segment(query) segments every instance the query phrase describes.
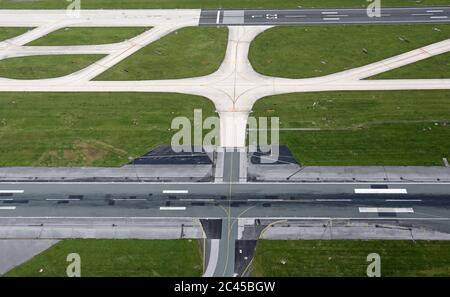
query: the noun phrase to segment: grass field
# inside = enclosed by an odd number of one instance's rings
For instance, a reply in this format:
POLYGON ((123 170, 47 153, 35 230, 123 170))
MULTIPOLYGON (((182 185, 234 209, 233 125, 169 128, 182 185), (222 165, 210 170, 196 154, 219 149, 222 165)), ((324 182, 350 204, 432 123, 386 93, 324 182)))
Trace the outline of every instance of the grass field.
POLYGON ((213 115, 215 109, 212 103, 205 98, 188 95, 161 93, 0 93, 0 166, 118 166, 127 163, 129 157, 139 156, 160 144, 169 144, 174 132, 169 130, 172 119, 178 116, 193 118, 193 108, 202 108, 204 117, 213 115))
POLYGON ((0 60, 0 77, 19 79, 37 79, 52 78, 67 75, 82 69, 90 65, 103 57, 103 55, 45 55, 41 56, 34 56, 10 58, 4 60, 0 60))
POLYGON ((280 131, 280 143, 287 144, 299 162, 305 165, 442 165, 442 157, 450 157, 450 91, 373 91, 369 92, 333 92, 311 93, 295 93, 263 98, 255 104, 253 116, 280 117, 280 128, 320 128, 322 131, 280 131))
POLYGON ((66 269, 69 264, 66 260, 68 253, 79 253, 81 260, 81 276, 110 276, 114 277, 123 276, 131 277, 142 276, 156 277, 161 276, 202 276, 202 261, 199 242, 195 240, 94 240, 64 240, 19 266, 6 273, 5 276, 55 276, 62 277, 66 276, 66 269))
POLYGON ((450 38, 450 25, 378 25, 314 26, 289 26, 272 28, 257 36, 250 46, 249 58, 256 71, 266 75, 293 78, 300 78, 315 77, 329 74, 365 65, 421 47, 436 42, 450 38))
POLYGON ((25 33, 29 30, 29 28, 15 27, 0 27, 0 42, 4 40, 12 38, 16 36, 18 36, 25 33))
POLYGON ((380 74, 370 78, 371 79, 428 79, 450 78, 450 52, 448 52, 408 65, 380 74))
POLYGON ((134 37, 144 32, 150 28, 143 27, 67 27, 53 32, 43 37, 33 41, 26 45, 33 46, 51 46, 74 45, 84 45, 103 44, 120 42, 134 37))
MULTIPOLYGON (((90 0, 88 1, 82 1, 82 8, 90 9, 101 8, 259 8, 285 8, 310 7, 366 7, 368 3, 364 0, 90 0)), ((1 4, 3 8, 38 8, 42 9, 49 8, 65 8, 69 4, 64 0, 2 0, 1 4)), ((440 5, 448 5, 448 0, 383 0, 383 6, 388 7, 440 5)))
POLYGON ((379 240, 375 241, 339 240, 325 241, 313 240, 293 240, 289 241, 273 240, 262 240, 258 242, 253 268, 253 276, 356 276, 366 277, 367 261, 367 255, 371 253, 379 253, 381 260, 381 276, 450 276, 450 241, 387 241, 379 240))
POLYGON ((170 34, 152 43, 95 78, 95 80, 142 80, 182 78, 206 75, 211 73, 218 69, 224 58, 227 44, 227 29, 223 28, 203 27, 187 27, 170 34))

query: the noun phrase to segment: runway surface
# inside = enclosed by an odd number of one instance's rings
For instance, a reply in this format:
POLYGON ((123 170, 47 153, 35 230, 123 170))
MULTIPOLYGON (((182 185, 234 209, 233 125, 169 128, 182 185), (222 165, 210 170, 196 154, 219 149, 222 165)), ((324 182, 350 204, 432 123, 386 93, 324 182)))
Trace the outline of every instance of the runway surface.
POLYGON ((370 17, 366 9, 286 9, 236 10, 202 10, 199 23, 201 25, 285 25, 326 24, 370 24, 374 23, 387 24, 410 23, 446 23, 450 22, 450 7, 425 7, 423 8, 382 8, 379 15, 370 17))

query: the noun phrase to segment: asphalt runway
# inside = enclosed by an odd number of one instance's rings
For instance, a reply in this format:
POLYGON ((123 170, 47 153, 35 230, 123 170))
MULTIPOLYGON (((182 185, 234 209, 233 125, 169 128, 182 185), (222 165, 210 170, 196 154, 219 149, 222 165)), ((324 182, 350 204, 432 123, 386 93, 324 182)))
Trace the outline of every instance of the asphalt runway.
POLYGON ((369 17, 366 9, 288 9, 234 10, 202 10, 199 23, 201 25, 293 25, 316 24, 378 24, 413 23, 450 23, 450 7, 424 7, 422 8, 382 8, 381 13, 379 17, 369 17))

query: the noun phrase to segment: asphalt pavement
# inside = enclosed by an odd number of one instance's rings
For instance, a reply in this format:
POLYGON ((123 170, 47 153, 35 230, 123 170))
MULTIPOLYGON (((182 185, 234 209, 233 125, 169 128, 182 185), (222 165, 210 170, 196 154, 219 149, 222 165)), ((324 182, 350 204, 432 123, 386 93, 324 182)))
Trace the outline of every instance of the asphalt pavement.
POLYGON ((385 24, 412 23, 446 23, 450 22, 450 7, 423 7, 419 8, 381 8, 380 14, 368 14, 367 9, 278 9, 240 10, 236 9, 230 10, 202 10, 199 25, 240 25, 285 25, 326 24, 370 24, 374 23, 385 24))

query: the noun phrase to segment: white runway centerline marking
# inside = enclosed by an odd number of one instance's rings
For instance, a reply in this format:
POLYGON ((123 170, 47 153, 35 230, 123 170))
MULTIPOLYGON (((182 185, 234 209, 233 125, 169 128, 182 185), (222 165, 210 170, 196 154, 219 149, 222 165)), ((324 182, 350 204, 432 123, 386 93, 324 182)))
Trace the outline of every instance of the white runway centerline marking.
POLYGON ((48 198, 44 200, 48 201, 79 201, 82 199, 76 198, 48 198))
POLYGON ((428 10, 425 12, 432 13, 441 13, 445 11, 441 10, 428 10))
POLYGON ((167 210, 174 210, 179 211, 186 210, 186 207, 160 207, 160 210, 166 211, 167 210))
POLYGON ((380 208, 372 207, 359 207, 359 212, 362 213, 414 213, 414 212, 413 208, 388 208, 384 207, 380 208))
POLYGON ((422 202, 422 200, 420 199, 387 199, 384 201, 389 202, 422 202))
POLYGON ((331 21, 340 20, 340 18, 323 18, 324 21, 331 21))
POLYGON ((446 19, 449 17, 445 16, 432 16, 429 18, 434 19, 446 19))
POLYGON ((24 191, 22 190, 0 190, 0 194, 13 194, 20 193, 24 193, 24 191))
POLYGON ((353 200, 351 199, 316 199, 316 201, 321 202, 350 202, 353 200))
POLYGON ((16 206, 9 206, 5 207, 0 207, 0 210, 15 210, 16 208, 16 206))
POLYGON ((360 189, 356 188, 358 189, 354 189, 354 193, 357 194, 407 194, 407 190, 405 189, 364 189, 360 189))
POLYGON ((187 194, 190 192, 187 190, 163 190, 163 194, 187 194))
POLYGON ((338 14, 338 12, 330 11, 327 12, 326 10, 325 12, 321 12, 321 14, 338 14))

